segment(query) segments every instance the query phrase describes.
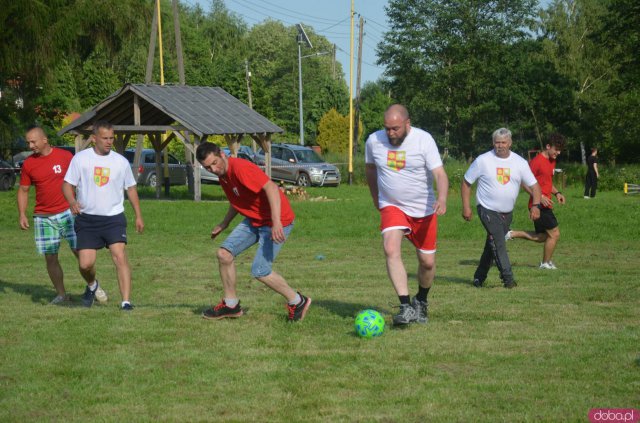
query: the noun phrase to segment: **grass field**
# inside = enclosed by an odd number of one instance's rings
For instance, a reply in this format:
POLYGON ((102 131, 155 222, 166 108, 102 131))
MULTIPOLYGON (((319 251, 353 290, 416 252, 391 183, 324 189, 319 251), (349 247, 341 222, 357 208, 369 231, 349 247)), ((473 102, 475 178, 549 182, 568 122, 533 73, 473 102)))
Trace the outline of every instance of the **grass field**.
MULTIPOLYGON (((221 240, 210 241, 209 232, 228 209, 219 186, 206 186, 202 202, 142 200, 146 229, 143 235, 134 234, 131 210, 128 206, 130 241, 128 248, 134 276, 133 313, 120 312, 114 266, 104 250, 98 256, 98 277, 111 299, 107 305, 90 308, 46 306, 54 294, 42 259, 35 252, 32 233, 18 230, 15 191, 0 193, 0 421, 45 421, 422 422, 585 422, 591 408, 640 408, 640 197, 624 197, 621 192, 602 192, 593 200, 582 200, 581 188, 565 189, 569 204, 557 210, 562 236, 554 259, 559 271, 538 270, 542 246, 521 240, 508 243, 518 288, 503 290, 494 267, 484 289, 475 289, 470 282, 484 242, 484 232, 476 216, 471 223, 461 220, 459 194, 451 193, 447 214, 440 219, 436 282, 430 294, 430 323, 402 330, 389 328, 381 338, 368 340, 355 337, 353 317, 362 308, 376 308, 389 322, 397 300, 386 274, 378 230, 378 219, 365 186, 309 189, 310 195, 327 197, 327 201, 293 201, 297 224, 275 267, 314 302, 306 319, 298 324, 286 324, 284 301, 249 276, 252 253, 238 258, 239 293, 248 314, 239 320, 212 322, 199 317, 203 309, 222 295, 213 252, 221 240)), ((61 254, 68 289, 77 304, 84 287, 71 254, 66 247, 61 254)), ((512 228, 528 228, 525 196, 520 196, 512 228)), ((411 279, 415 280, 415 256, 407 242, 404 256, 411 279)))

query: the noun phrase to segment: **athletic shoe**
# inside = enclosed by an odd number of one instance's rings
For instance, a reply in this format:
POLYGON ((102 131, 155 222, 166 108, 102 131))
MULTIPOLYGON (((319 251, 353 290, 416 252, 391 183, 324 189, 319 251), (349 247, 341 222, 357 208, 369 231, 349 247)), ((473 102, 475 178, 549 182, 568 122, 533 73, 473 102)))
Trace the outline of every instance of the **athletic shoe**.
POLYGON ((412 306, 416 312, 417 315, 416 320, 417 323, 425 324, 428 320, 428 301, 421 301, 414 297, 411 302, 412 306))
POLYGON ((291 305, 287 304, 288 314, 288 321, 299 321, 303 320, 305 316, 312 301, 311 298, 305 296, 298 292, 302 300, 296 305, 291 305))
POLYGON ((479 288, 483 286, 484 281, 482 281, 476 278, 476 279, 473 280, 473 286, 479 288))
POLYGON ((512 232, 510 229, 505 235, 505 241, 513 240, 512 232))
POLYGON ((400 312, 396 315, 393 316, 393 325, 404 325, 412 323, 417 322, 418 314, 416 310, 409 304, 400 304, 400 312))
POLYGON ((548 262, 541 262, 539 268, 539 269, 550 270, 555 270, 558 268, 550 261, 548 262))
POLYGON ((231 308, 227 306, 223 298, 220 303, 214 307, 207 309, 202 313, 202 317, 206 319, 210 319, 217 320, 225 318, 235 318, 239 317, 243 315, 243 311, 239 302, 235 307, 231 308))
POLYGON ((70 302, 70 300, 68 296, 66 295, 58 295, 48 304, 53 305, 68 305, 70 302))
POLYGON ((96 292, 99 287, 99 285, 96 280, 97 286, 96 290, 92 291, 89 287, 88 284, 82 297, 82 302, 83 306, 87 307, 91 307, 93 304, 95 297, 96 292))
POLYGON ((505 282, 504 284, 504 288, 509 289, 511 289, 517 287, 517 285, 515 281, 510 281, 512 282, 505 282))
POLYGON ((135 308, 134 307, 133 305, 129 303, 125 303, 122 307, 121 305, 121 311, 131 311, 135 308))
POLYGON ((588 196, 584 196, 584 199, 590 199, 590 197, 588 196))
POLYGON ((95 292, 95 298, 100 304, 104 304, 108 301, 108 297, 105 291, 99 286, 98 287, 95 292))

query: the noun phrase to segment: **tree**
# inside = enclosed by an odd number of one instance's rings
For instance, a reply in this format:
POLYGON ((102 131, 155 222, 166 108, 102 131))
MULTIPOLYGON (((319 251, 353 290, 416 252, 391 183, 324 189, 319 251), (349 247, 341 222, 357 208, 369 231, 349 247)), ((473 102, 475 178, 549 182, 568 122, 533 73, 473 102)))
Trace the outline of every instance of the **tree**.
POLYGON ((363 87, 361 91, 360 110, 361 119, 363 123, 363 133, 366 137, 370 134, 382 128, 384 121, 384 111, 394 102, 385 92, 383 84, 379 82, 367 82, 363 87))
MULTIPOLYGON (((340 114, 335 108, 331 108, 320 120, 318 127, 318 131, 317 144, 321 147, 323 151, 328 151, 334 153, 344 153, 348 151, 349 139, 349 116, 340 114)), ((360 140, 362 133, 362 122, 360 122, 358 138, 360 140)))

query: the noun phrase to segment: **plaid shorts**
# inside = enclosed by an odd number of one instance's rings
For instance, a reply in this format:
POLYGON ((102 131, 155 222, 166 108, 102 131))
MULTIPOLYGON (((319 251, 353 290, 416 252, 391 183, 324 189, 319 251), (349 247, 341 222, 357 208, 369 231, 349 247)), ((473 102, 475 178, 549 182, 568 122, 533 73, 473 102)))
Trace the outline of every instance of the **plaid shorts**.
POLYGON ((46 216, 34 216, 35 242, 38 253, 43 254, 57 254, 59 250, 62 238, 66 239, 71 249, 76 249, 76 234, 74 228, 74 217, 70 210, 65 211, 54 215, 46 216))

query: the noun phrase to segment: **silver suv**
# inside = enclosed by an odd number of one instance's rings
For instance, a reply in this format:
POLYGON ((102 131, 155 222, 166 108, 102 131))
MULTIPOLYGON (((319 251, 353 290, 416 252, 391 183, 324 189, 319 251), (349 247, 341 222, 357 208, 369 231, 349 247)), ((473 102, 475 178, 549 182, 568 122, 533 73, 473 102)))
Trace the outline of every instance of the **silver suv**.
MULTIPOLYGON (((147 185, 153 187, 158 183, 158 179, 156 175, 155 152, 153 149, 143 149, 141 153, 140 164, 138 170, 139 175, 137 182, 140 185, 147 185)), ((185 185, 187 182, 187 164, 181 162, 169 152, 168 157, 168 162, 170 185, 185 185)), ((135 169, 133 169, 133 165, 135 150, 134 148, 125 150, 124 157, 127 158, 131 165, 135 176, 135 169)), ((161 153, 161 165, 165 159, 161 153)), ((160 180, 162 182, 162 174, 160 180)))
MULTIPOLYGON (((314 150, 309 147, 292 144, 271 144, 272 168, 272 179, 295 183, 300 186, 339 186, 341 179, 339 169, 335 166, 324 161, 314 150)), ((258 165, 264 165, 264 153, 261 149, 257 154, 258 165)))

